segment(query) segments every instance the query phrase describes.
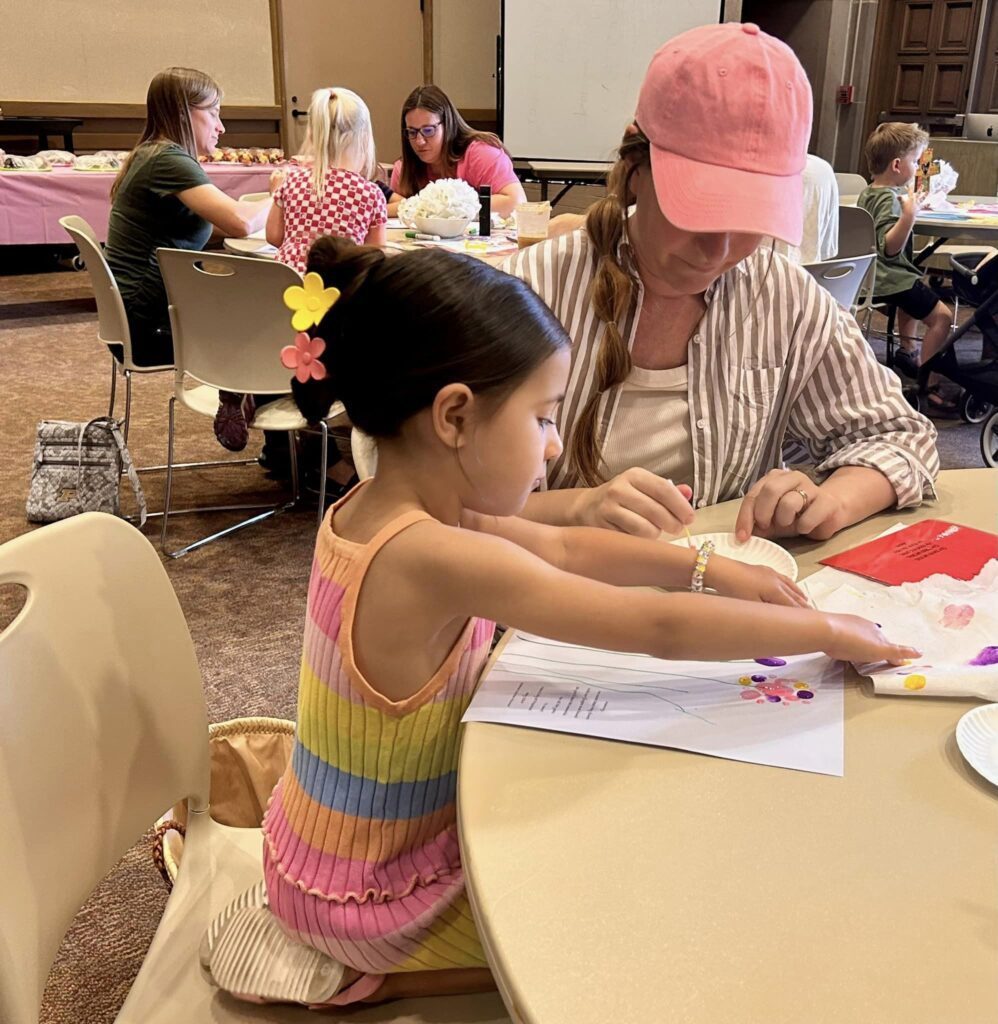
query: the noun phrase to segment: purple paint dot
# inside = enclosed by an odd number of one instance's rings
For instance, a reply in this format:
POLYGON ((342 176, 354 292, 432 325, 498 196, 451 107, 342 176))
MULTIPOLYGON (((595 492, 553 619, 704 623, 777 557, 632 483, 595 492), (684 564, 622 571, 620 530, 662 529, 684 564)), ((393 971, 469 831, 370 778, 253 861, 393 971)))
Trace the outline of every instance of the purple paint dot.
POLYGON ((976 666, 986 666, 998 664, 998 646, 987 646, 981 650, 977 656, 967 664, 976 666))
POLYGON ((765 675, 757 675, 759 674, 751 676, 751 680, 754 682, 765 682, 767 678, 765 675))
POLYGON ((806 690, 800 690, 796 692, 796 697, 801 700, 811 700, 814 696, 813 692, 806 690))
POLYGON ((755 661, 760 664, 769 667, 779 667, 784 666, 788 663, 784 659, 776 658, 756 658, 755 661))
POLYGON ((781 703, 781 696, 774 694, 769 694, 766 698, 767 701, 775 703, 781 703))

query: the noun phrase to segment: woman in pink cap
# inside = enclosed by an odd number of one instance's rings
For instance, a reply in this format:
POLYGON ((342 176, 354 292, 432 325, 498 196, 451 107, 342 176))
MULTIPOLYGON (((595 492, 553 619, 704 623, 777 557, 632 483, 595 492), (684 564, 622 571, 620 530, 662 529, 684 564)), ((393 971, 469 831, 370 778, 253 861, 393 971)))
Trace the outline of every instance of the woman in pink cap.
POLYGON ((802 174, 811 124, 812 96, 804 70, 789 47, 748 23, 695 28, 668 42, 655 54, 641 88, 635 122, 627 128, 604 198, 588 212, 584 229, 524 250, 504 267, 529 283, 555 312, 574 340, 570 379, 558 423, 566 448, 549 468, 548 491, 533 495, 527 509, 531 517, 557 523, 601 525, 648 537, 692 523, 695 508, 744 495, 735 530, 743 537, 807 535, 818 540, 889 506, 910 507, 931 495, 938 466, 934 427, 905 402, 895 376, 877 363, 855 322, 807 273, 759 243, 771 236, 797 246, 802 235, 802 174), (795 442, 811 455, 820 482, 783 467, 784 446, 795 442))

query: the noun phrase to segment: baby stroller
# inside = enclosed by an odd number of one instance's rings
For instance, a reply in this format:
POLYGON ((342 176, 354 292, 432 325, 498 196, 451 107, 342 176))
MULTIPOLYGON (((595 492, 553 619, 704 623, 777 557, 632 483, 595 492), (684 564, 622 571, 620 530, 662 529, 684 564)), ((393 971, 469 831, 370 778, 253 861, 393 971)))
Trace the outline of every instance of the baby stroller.
POLYGON ((953 289, 956 301, 962 300, 976 307, 973 315, 967 322, 951 331, 942 349, 920 367, 919 386, 924 389, 930 373, 938 373, 964 389, 959 408, 962 418, 969 423, 982 423, 981 450, 985 465, 998 468, 998 321, 995 316, 998 311, 998 254, 962 253, 951 256, 953 289), (980 329, 983 339, 982 359, 975 362, 959 362, 956 352, 956 344, 972 326, 980 329))

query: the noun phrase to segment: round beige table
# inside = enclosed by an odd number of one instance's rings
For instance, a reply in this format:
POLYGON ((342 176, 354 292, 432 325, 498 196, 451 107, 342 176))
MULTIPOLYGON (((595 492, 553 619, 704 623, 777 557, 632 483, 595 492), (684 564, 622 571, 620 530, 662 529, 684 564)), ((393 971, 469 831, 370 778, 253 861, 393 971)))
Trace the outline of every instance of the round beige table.
MULTIPOLYGON (((956 722, 977 701, 874 696, 870 683, 850 674, 845 693, 845 776, 837 778, 666 750, 491 724, 467 725, 459 770, 459 813, 465 872, 484 943, 508 1007, 516 1020, 543 1024, 994 1024, 998 1017, 998 792, 962 760, 953 736, 956 722)), ((806 577, 821 557, 853 546, 899 521, 939 518, 993 531, 998 529, 998 471, 975 468, 941 473, 938 502, 907 512, 891 511, 843 532, 827 543, 787 542, 806 577)), ((731 528, 738 503, 731 502, 697 513, 699 532, 731 528)))

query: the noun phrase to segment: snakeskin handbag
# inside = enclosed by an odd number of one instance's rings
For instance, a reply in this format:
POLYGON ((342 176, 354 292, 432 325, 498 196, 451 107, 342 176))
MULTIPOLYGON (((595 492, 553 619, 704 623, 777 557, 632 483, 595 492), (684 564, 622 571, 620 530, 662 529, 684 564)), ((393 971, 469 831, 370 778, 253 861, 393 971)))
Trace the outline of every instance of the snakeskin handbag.
POLYGON ((55 522, 86 511, 100 511, 120 516, 119 484, 122 472, 127 474, 138 503, 140 526, 144 526, 147 516, 147 506, 139 478, 121 433, 119 422, 111 417, 98 417, 86 423, 47 420, 38 424, 32 471, 26 511, 28 521, 40 523, 55 522))

